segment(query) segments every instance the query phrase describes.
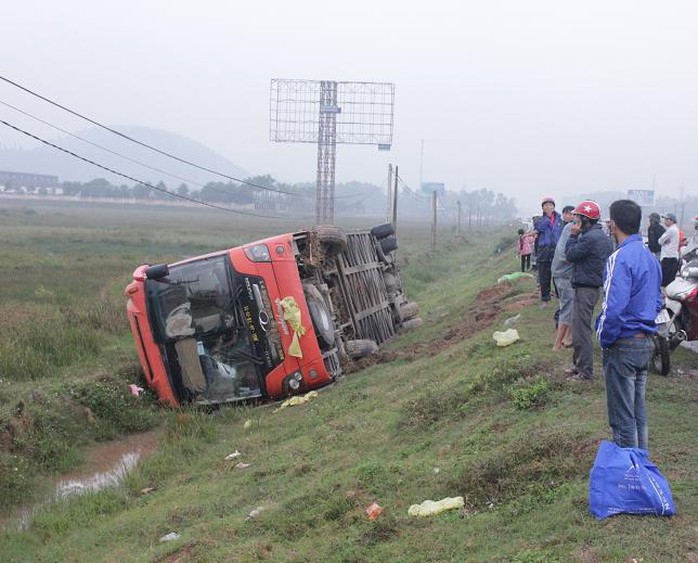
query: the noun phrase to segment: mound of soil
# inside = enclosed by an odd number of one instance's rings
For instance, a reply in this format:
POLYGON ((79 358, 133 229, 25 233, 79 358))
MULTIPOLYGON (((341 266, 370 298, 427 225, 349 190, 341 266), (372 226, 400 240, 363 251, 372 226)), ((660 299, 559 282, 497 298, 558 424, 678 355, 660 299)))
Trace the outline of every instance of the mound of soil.
MULTIPOLYGON (((426 356, 430 357, 438 354, 445 349, 492 325, 503 309, 509 310, 504 305, 505 300, 512 294, 513 288, 510 283, 502 283, 482 291, 475 297, 462 317, 462 321, 455 325, 450 327, 440 336, 428 342, 417 343, 410 349, 387 351, 381 351, 369 357, 356 361, 346 369, 344 373, 351 373, 372 365, 395 361, 401 359, 412 361, 426 356)), ((519 309, 531 303, 531 295, 521 296, 519 309)), ((509 305, 514 306, 515 301, 509 305)))

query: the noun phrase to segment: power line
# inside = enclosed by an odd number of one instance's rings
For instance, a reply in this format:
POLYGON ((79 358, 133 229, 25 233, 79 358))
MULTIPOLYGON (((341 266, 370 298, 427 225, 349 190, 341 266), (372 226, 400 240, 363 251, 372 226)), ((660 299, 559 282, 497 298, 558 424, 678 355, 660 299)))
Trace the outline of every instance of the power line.
POLYGON ((399 175, 398 180, 402 185, 405 192, 414 199, 419 201, 424 202, 428 201, 428 198, 419 194, 409 187, 399 175))
POLYGON ((0 79, 44 101, 92 124, 116 135, 139 145, 150 150, 196 168, 236 182, 263 190, 291 195, 295 195, 294 193, 262 186, 246 180, 240 179, 218 171, 195 163, 172 154, 157 148, 118 131, 62 105, 36 92, 5 77, 0 74, 0 79))
MULTIPOLYGON (((210 185, 205 185, 198 182, 166 171, 125 155, 66 130, 4 101, 0 100, 0 104, 10 108, 53 129, 100 149, 131 162, 165 175, 199 187, 219 193, 226 194, 231 193, 217 188, 210 185)), ((291 193, 270 189, 270 191, 306 198, 313 197, 297 193, 291 193)))
POLYGON ((5 121, 0 118, 0 123, 42 143, 90 164, 116 175, 127 179, 154 190, 165 193, 171 196, 191 202, 227 212, 236 214, 267 218, 281 219, 282 217, 271 215, 266 215, 249 212, 245 212, 224 207, 178 193, 156 186, 115 170, 86 158, 37 136, 5 121))

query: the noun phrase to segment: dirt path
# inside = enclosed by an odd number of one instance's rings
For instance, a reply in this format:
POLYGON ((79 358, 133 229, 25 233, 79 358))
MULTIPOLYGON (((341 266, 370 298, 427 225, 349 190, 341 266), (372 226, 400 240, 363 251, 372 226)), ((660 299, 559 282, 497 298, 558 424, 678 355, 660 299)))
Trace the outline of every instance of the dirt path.
POLYGON ((375 355, 355 362, 346 372, 351 373, 372 365, 389 362, 401 359, 412 361, 425 357, 435 356, 445 349, 494 324, 502 311, 517 311, 536 302, 537 298, 537 293, 513 295, 513 286, 508 283, 503 283, 481 291, 474 299, 463 315, 463 320, 450 327, 440 336, 430 341, 417 343, 410 349, 387 351, 380 351, 375 355))

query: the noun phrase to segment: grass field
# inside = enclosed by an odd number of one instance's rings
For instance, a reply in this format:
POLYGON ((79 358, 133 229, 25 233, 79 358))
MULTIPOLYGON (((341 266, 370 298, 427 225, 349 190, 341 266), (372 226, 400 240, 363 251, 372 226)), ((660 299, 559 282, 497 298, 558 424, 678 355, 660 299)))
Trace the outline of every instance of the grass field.
POLYGON ((671 482, 679 515, 671 519, 621 516, 598 522, 588 512, 588 475, 600 440, 608 437, 603 383, 577 384, 566 381, 562 369, 569 365, 569 352, 552 353, 552 311, 538 309, 532 280, 496 287, 495 279, 517 267, 511 248, 497 255, 494 248, 505 246, 508 233, 469 236, 469 242, 452 240, 445 228, 437 252, 428 251, 428 226, 400 226, 400 252, 408 297, 420 303, 424 325, 389 344, 380 356, 302 406, 276 411, 275 406, 227 408, 208 414, 192 410, 173 412, 159 409, 150 394, 136 399, 127 394, 127 384, 141 377, 124 320, 122 290, 135 266, 218 249, 299 226, 234 222, 211 212, 89 207, 0 206, 4 267, 0 279, 0 418, 6 430, 0 449, 0 498, 5 508, 42 498, 42 477, 79 464, 83 445, 156 426, 163 428, 162 446, 117 488, 37 506, 20 531, 11 519, 0 536, 0 559, 10 561, 613 561, 696 561, 698 526, 698 440, 696 436, 697 357, 681 349, 674 357, 680 376, 649 378, 648 399, 652 459, 671 482), (466 498, 466 508, 428 518, 409 517, 409 505, 459 495, 466 498), (521 341, 503 349, 495 347, 490 334, 517 313, 521 341), (384 509, 376 520, 369 520, 364 509, 374 501, 384 509), (181 537, 163 544, 158 539, 173 531, 181 537), (236 449, 243 455, 232 462, 224 458, 236 449), (250 467, 235 469, 240 460, 250 467))

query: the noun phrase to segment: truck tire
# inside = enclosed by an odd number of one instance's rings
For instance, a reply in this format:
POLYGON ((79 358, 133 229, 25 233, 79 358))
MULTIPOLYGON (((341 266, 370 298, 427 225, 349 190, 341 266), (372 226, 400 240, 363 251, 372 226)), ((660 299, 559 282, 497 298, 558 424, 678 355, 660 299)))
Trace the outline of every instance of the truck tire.
POLYGON ((402 324, 402 329, 406 331, 415 329, 421 326, 423 322, 421 318, 417 317, 404 321, 402 324))
POLYGON ((384 254, 388 254, 392 252, 398 248, 397 238, 394 236, 389 236, 379 241, 382 250, 384 254))
POLYGON ((329 257, 333 257, 339 254, 347 248, 347 237, 343 230, 336 226, 332 225, 318 225, 313 228, 312 232, 315 236, 320 244, 325 254, 329 257))
POLYGON ((401 319, 404 321, 408 321, 417 317, 419 313, 419 307, 417 303, 413 302, 407 302, 402 305, 399 310, 401 319))
POLYGON ((355 340, 350 340, 345 343, 345 349, 346 353, 350 358, 355 359, 364 358, 377 352, 379 348, 375 341, 367 339, 359 339, 355 340))
POLYGON ((371 229, 371 233, 378 241, 391 235, 395 235, 395 231, 391 223, 388 223, 376 226, 371 229))

